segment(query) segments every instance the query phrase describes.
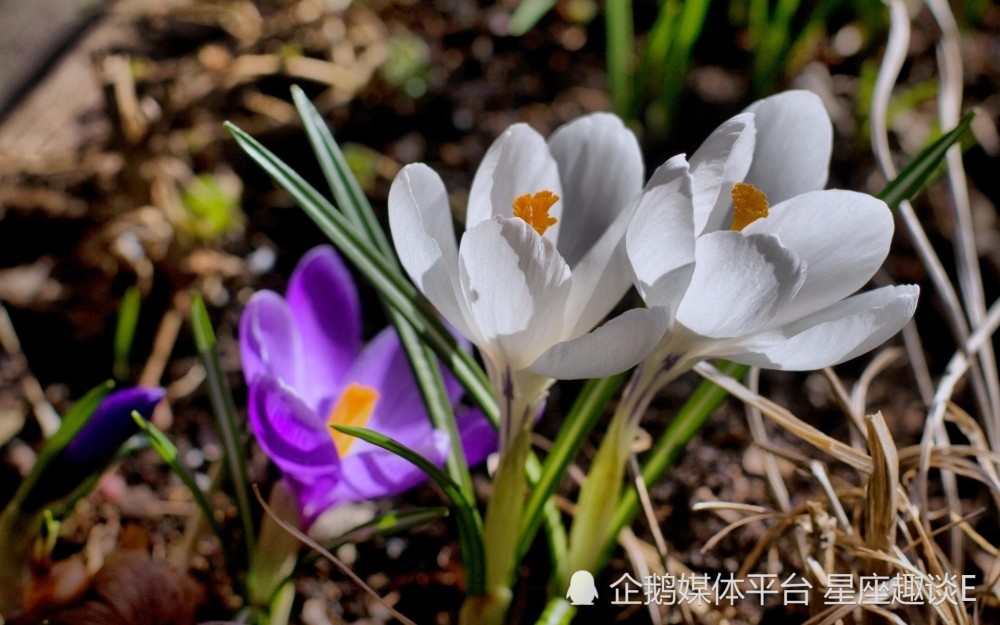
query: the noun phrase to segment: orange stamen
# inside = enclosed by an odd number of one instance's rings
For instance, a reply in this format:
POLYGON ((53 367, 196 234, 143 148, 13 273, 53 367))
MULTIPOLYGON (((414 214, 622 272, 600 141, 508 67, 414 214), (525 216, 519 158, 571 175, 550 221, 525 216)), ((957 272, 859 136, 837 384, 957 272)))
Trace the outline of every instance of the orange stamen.
MULTIPOLYGON (((372 416, 379 393, 375 389, 352 382, 343 392, 329 413, 327 421, 328 425, 343 425, 359 427, 365 426, 372 416)), ((340 456, 345 456, 356 439, 352 436, 342 433, 331 428, 331 436, 340 456)))
POLYGON ((530 225, 539 235, 543 235, 548 228, 557 223, 557 219, 548 214, 549 209, 559 200, 559 196, 548 190, 543 190, 533 194, 524 194, 517 197, 512 203, 513 215, 520 218, 530 225))
POLYGON ((731 227, 732 231, 740 231, 750 224, 757 220, 768 216, 769 203, 764 192, 747 183, 738 182, 733 187, 731 194, 734 210, 734 215, 731 227))

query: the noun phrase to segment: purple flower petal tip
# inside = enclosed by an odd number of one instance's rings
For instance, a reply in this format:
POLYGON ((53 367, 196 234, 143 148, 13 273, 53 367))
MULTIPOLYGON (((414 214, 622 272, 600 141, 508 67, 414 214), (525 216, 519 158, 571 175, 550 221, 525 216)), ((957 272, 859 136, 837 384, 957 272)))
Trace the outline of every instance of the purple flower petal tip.
POLYGON ((126 440, 140 430, 132 418, 132 412, 137 411, 144 419, 149 420, 155 407, 166 395, 165 389, 155 387, 149 388, 135 387, 111 392, 100 403, 86 424, 62 452, 67 460, 82 464, 88 464, 93 461, 105 459, 113 455, 126 440))
POLYGON ((149 388, 135 387, 112 392, 103 399, 87 422, 76 435, 50 463, 22 504, 24 510, 34 510, 49 502, 57 500, 69 494, 86 479, 110 461, 121 446, 132 436, 138 433, 139 429, 132 417, 133 410, 147 420, 151 418, 154 408, 166 395, 165 390, 157 387, 149 388))

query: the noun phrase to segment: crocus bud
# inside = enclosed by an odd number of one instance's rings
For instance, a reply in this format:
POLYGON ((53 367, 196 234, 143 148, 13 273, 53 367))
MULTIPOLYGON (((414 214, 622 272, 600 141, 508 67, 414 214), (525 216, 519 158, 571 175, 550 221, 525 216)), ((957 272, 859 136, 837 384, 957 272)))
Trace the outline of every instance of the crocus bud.
POLYGON ((103 399, 88 421, 65 447, 48 465, 21 505, 22 511, 29 512, 37 510, 46 504, 68 495, 89 477, 104 467, 127 440, 140 430, 131 415, 135 410, 147 420, 151 417, 154 407, 166 396, 163 388, 131 388, 113 392, 103 399))

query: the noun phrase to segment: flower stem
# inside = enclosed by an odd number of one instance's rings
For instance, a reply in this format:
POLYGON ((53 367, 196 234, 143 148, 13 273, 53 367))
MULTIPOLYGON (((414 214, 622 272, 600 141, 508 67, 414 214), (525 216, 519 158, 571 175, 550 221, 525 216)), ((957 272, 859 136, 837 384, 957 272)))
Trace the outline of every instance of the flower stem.
POLYGON ((518 546, 522 518, 526 502, 527 478, 526 463, 531 450, 531 435, 536 414, 552 381, 529 373, 504 371, 500 376, 496 369, 490 368, 491 380, 501 408, 500 428, 501 432, 500 460, 494 478, 494 490, 487 505, 484 523, 484 544, 486 560, 486 596, 468 598, 462 608, 459 621, 463 625, 502 625, 512 597, 511 589, 518 560, 518 546))
MULTIPOLYGON (((294 586, 287 583, 294 571, 301 545, 297 538, 283 529, 269 513, 262 517, 260 531, 251 567, 247 576, 247 584, 250 603, 254 608, 268 612, 268 622, 272 625, 287 624, 294 597, 294 586)), ((277 482, 273 488, 269 500, 269 507, 273 514, 295 525, 299 524, 298 513, 295 499, 282 482, 277 482)))
POLYGON ((649 362, 643 362, 635 371, 617 407, 578 496, 576 511, 569 536, 569 551, 564 570, 558 571, 558 588, 563 588, 570 574, 578 570, 584 570, 595 574, 599 561, 599 554, 594 548, 603 537, 622 489, 625 468, 640 417, 655 392, 658 372, 649 362))
POLYGON ((495 613, 499 609, 497 622, 501 623, 511 598, 511 590, 516 564, 517 547, 520 522, 525 503, 526 474, 525 465, 530 448, 531 436, 531 420, 526 420, 527 427, 523 427, 512 439, 497 468, 493 493, 487 506, 484 524, 484 538, 487 566, 486 577, 488 597, 495 606, 486 613, 495 613))
POLYGON ((617 407, 580 492, 569 539, 569 552, 564 570, 559 571, 559 588, 564 588, 571 573, 582 569, 596 575, 601 567, 603 554, 600 548, 611 524, 615 509, 622 492, 626 466, 641 418, 655 394, 664 386, 687 369, 673 357, 661 358, 655 355, 637 367, 617 407))
POLYGON ((555 596, 550 598, 542 614, 536 622, 536 625, 570 625, 578 609, 569 602, 566 598, 559 596, 555 596))

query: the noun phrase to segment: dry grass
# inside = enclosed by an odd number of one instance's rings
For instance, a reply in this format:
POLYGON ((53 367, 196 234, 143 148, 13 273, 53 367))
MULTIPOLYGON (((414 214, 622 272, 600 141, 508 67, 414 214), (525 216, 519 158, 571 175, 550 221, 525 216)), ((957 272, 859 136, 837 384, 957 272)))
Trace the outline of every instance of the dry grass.
MULTIPOLYGON (((890 348, 876 354, 850 390, 832 369, 824 371, 829 389, 852 429, 849 443, 823 433, 792 412, 758 393, 759 370, 751 371, 746 387, 703 362, 696 372, 722 386, 745 404, 749 427, 763 462, 763 472, 773 498, 773 507, 736 502, 702 501, 694 509, 718 515, 728 525, 702 547, 713 550, 728 534, 761 522, 767 528, 753 550, 746 554, 735 577, 743 579, 778 552, 783 578, 792 570, 812 584, 809 625, 848 623, 942 623, 953 625, 994 622, 1000 602, 1000 525, 1000 383, 993 343, 1000 320, 1000 300, 987 309, 973 236, 968 188, 958 147, 947 158, 948 202, 956 228, 954 239, 958 286, 954 285, 909 202, 900 207, 900 218, 935 288, 923 292, 921 305, 939 304, 954 342, 954 354, 942 372, 929 371, 918 328, 912 322, 904 334, 906 349, 890 348), (867 413, 869 387, 892 363, 906 362, 925 405, 925 425, 919 445, 898 446, 890 426, 880 412, 867 413), (932 592, 943 587, 942 580, 955 580, 960 589, 965 576, 971 576, 967 603, 953 597, 923 598, 908 606, 894 600, 907 591, 898 582, 913 582, 932 592), (837 605, 825 598, 849 577, 855 590, 861 589, 862 577, 883 576, 887 584, 846 605, 837 605), (800 444, 779 446, 768 432, 775 426, 791 434, 800 444), (971 390, 972 407, 968 413, 953 400, 965 386, 971 390), (794 487, 785 482, 790 472, 797 479, 794 487), (802 478, 812 485, 803 492, 802 478)), ((892 27, 875 89, 871 112, 873 150, 887 179, 897 174, 886 123, 889 99, 908 54, 911 12, 901 0, 888 1, 892 27)), ((946 1, 928 0, 926 6, 940 30, 937 59, 941 82, 938 108, 941 127, 954 127, 961 109, 962 82, 957 29, 946 1)), ((687 622, 726 623, 734 614, 722 610, 712 614, 673 614, 687 622)), ((664 562, 663 551, 647 546, 645 559, 664 562)))

